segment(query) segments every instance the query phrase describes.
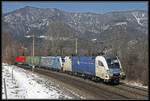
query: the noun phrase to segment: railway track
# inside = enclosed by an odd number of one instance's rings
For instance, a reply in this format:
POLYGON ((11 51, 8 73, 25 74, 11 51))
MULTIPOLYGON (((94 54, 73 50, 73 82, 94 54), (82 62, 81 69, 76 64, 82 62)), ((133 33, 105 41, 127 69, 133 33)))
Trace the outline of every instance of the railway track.
POLYGON ((113 86, 111 87, 118 89, 119 92, 124 92, 124 94, 127 94, 133 97, 134 98, 138 98, 139 99, 144 98, 148 98, 148 91, 147 90, 143 90, 142 88, 142 90, 136 87, 137 88, 124 84, 119 84, 121 85, 113 86))
POLYGON ((72 86, 80 91, 82 91, 82 95, 84 91, 85 96, 91 95, 93 97, 87 97, 87 99, 106 99, 104 100, 109 99, 107 100, 112 99, 148 99, 148 91, 146 91, 134 88, 135 87, 129 87, 129 86, 122 83, 120 84, 122 85, 108 85, 101 83, 97 82, 93 82, 93 81, 86 79, 87 80, 83 80, 83 78, 80 78, 75 76, 71 76, 67 74, 63 73, 60 73, 52 71, 39 68, 35 69, 34 72, 41 74, 43 74, 51 77, 65 83, 70 85, 71 86, 72 86))
POLYGON ((135 86, 126 84, 127 83, 121 82, 120 83, 121 85, 127 87, 136 89, 144 92, 148 92, 148 89, 135 86))
POLYGON ((39 73, 41 73, 54 78, 61 81, 62 82, 66 83, 74 87, 79 90, 84 92, 88 94, 87 96, 86 94, 88 100, 89 99, 109 99, 107 100, 112 99, 120 99, 125 98, 123 99, 128 99, 128 97, 118 94, 115 94, 102 88, 103 87, 96 87, 91 83, 84 83, 86 82, 82 79, 75 77, 68 75, 63 73, 51 72, 53 71, 48 71, 41 69, 36 69, 35 71, 39 73), (88 95, 90 95, 93 97, 89 97, 88 99, 88 95))

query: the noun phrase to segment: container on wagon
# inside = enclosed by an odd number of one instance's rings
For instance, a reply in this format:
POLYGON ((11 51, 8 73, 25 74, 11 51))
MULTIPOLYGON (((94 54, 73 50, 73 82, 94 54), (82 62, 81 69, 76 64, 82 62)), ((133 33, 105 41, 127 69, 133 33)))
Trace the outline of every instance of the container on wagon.
POLYGON ((40 61, 40 56, 33 56, 35 57, 31 56, 27 56, 26 63, 32 66, 32 65, 37 66, 39 65, 40 61))
POLYGON ((57 70, 61 70, 62 68, 62 60, 60 56, 48 56, 46 57, 41 57, 40 66, 41 67, 45 67, 51 69, 57 70))
POLYGON ((15 60, 16 63, 19 64, 24 64, 26 60, 26 57, 24 56, 17 56, 15 60))
POLYGON ((93 75, 95 75, 95 57, 85 56, 73 56, 72 59, 72 71, 75 72, 86 74, 95 76, 93 75))

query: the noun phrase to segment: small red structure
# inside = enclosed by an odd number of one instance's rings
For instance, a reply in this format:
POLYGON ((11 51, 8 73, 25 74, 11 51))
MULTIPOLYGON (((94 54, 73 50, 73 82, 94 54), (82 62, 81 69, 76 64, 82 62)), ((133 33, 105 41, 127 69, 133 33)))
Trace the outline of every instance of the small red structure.
POLYGON ((24 63, 26 60, 25 56, 19 56, 17 57, 16 58, 16 62, 20 63, 24 63))

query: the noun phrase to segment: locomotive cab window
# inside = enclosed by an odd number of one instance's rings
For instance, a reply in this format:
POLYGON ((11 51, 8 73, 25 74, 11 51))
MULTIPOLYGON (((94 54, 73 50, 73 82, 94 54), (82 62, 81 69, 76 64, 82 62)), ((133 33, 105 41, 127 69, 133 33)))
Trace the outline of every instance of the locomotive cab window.
POLYGON ((65 60, 66 59, 62 58, 62 62, 65 62, 65 60))
POLYGON ((120 68, 120 66, 118 60, 115 58, 111 58, 113 59, 107 59, 108 67, 111 68, 120 68))
POLYGON ((102 62, 100 61, 98 61, 98 65, 100 66, 104 66, 102 62))

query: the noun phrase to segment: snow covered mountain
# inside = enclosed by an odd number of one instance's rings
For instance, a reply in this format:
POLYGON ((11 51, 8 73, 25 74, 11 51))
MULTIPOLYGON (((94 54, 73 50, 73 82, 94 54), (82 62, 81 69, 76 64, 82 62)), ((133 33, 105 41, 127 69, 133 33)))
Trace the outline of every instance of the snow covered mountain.
POLYGON ((35 28, 43 32, 42 34, 46 31, 50 23, 57 21, 63 22, 64 23, 68 25, 72 28, 81 33, 91 32, 94 33, 100 33, 114 26, 128 26, 137 27, 138 30, 142 30, 142 32, 147 33, 145 29, 147 28, 148 24, 148 16, 146 11, 138 10, 129 11, 111 12, 103 14, 89 13, 91 12, 83 13, 72 13, 63 11, 55 8, 53 9, 48 9, 38 8, 27 6, 26 7, 19 9, 17 9, 17 10, 3 15, 3 31, 10 32, 17 35, 24 34, 28 33, 31 29, 35 28))

